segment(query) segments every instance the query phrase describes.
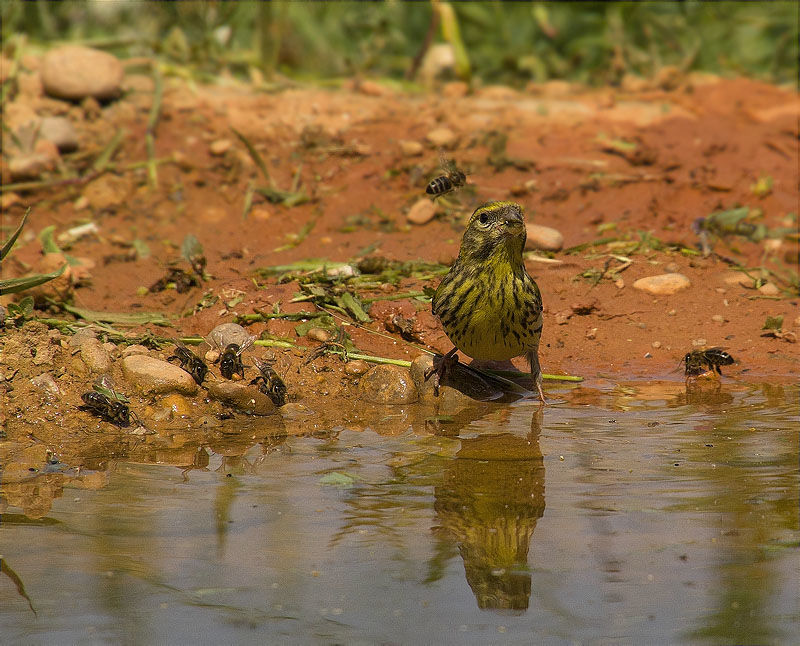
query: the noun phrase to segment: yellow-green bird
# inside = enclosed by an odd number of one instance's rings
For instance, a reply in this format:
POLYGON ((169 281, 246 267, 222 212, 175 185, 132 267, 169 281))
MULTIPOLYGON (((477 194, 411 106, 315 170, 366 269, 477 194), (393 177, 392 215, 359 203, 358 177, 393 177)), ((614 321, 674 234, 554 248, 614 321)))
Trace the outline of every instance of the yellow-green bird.
POLYGON ((475 359, 506 360, 519 355, 526 355, 541 402, 545 403, 538 350, 543 325, 541 293, 536 283, 527 272, 522 257, 526 236, 522 207, 514 202, 499 201, 483 204, 472 214, 463 237, 458 257, 437 289, 432 302, 432 311, 441 321, 446 334, 456 347, 445 355, 443 369, 458 349, 475 359))

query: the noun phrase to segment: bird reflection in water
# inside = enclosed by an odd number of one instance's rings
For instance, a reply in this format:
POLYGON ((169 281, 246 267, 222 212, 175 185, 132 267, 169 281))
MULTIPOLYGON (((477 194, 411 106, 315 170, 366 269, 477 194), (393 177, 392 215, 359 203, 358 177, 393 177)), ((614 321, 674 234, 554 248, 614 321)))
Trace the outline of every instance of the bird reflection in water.
POLYGON ((461 439, 461 448, 445 470, 442 484, 435 487, 435 508, 443 531, 455 539, 464 563, 466 578, 481 609, 517 611, 527 611, 531 590, 531 576, 528 565, 529 545, 538 520, 545 511, 545 473, 539 441, 542 413, 541 409, 533 414, 530 432, 524 436, 507 433, 481 435, 475 438, 461 439))

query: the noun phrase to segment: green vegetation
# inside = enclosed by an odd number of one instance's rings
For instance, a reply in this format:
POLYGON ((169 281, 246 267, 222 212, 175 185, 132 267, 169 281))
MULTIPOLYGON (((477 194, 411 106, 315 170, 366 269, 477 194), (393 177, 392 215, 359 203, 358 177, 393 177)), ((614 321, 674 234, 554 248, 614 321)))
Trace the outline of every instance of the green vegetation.
POLYGON ((30 44, 50 45, 55 41, 78 41, 111 50, 122 56, 157 56, 177 67, 189 67, 193 73, 215 76, 224 71, 242 75, 317 79, 369 75, 399 80, 411 77, 428 43, 450 42, 454 57, 452 76, 478 78, 485 83, 523 84, 531 80, 566 79, 599 85, 617 83, 626 72, 650 77, 669 64, 683 70, 703 70, 726 75, 748 75, 776 82, 797 82, 798 37, 798 5, 794 2, 648 2, 520 3, 292 2, 150 2, 144 12, 140 0, 120 0, 113 2, 26 2, 11 0, 0 4, 3 44, 13 44, 15 35, 24 34, 30 44))

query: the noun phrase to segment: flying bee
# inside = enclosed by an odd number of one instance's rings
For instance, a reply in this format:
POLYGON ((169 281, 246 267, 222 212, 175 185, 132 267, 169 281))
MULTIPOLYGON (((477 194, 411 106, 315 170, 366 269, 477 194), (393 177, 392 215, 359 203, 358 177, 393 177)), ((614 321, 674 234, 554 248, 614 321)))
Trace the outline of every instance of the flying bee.
POLYGON ((270 363, 260 361, 256 358, 254 362, 261 374, 250 382, 250 385, 257 385, 259 390, 270 398, 275 405, 279 407, 285 405, 287 398, 287 388, 284 382, 274 369, 270 363))
POLYGON ((86 411, 104 420, 121 427, 126 427, 130 425, 130 414, 129 407, 123 402, 96 391, 89 391, 80 396, 84 403, 79 409, 86 411))
POLYGON ((703 350, 694 350, 686 354, 684 358, 685 368, 685 374, 687 377, 700 375, 707 370, 721 375, 721 366, 735 364, 735 359, 727 352, 718 346, 703 350))
POLYGON ((426 186, 426 193, 434 196, 434 200, 439 197, 466 185, 466 173, 457 167, 454 161, 446 159, 443 153, 440 152, 440 165, 445 174, 435 178, 426 186))
POLYGON ((198 385, 202 384, 208 372, 208 367, 204 361, 198 357, 187 347, 181 343, 177 343, 174 350, 174 354, 168 358, 168 362, 177 359, 180 363, 180 367, 185 371, 189 373, 198 385))

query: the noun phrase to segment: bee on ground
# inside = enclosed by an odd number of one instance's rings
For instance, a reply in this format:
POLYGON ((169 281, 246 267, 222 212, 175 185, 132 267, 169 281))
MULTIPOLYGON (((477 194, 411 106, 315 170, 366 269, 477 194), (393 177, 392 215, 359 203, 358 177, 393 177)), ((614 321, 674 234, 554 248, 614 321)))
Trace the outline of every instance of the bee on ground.
POLYGON ((686 377, 698 376, 707 370, 721 375, 721 366, 735 364, 735 359, 727 352, 718 346, 704 350, 694 350, 686 354, 684 358, 685 370, 686 377))
POLYGON ((79 409, 89 412, 99 418, 121 427, 126 427, 130 425, 130 411, 128 406, 121 401, 112 398, 102 393, 95 391, 89 391, 80 396, 84 403, 79 409))
POLYGON ((275 405, 279 407, 284 405, 287 400, 287 387, 279 375, 275 371, 270 363, 261 361, 254 359, 255 364, 261 374, 257 377, 250 381, 250 385, 257 385, 259 390, 270 398, 275 405))
POLYGON ((180 367, 191 375, 195 382, 199 385, 203 382, 208 372, 208 367, 204 361, 198 357, 187 347, 181 343, 176 343, 173 355, 168 358, 168 362, 177 359, 180 363, 180 367))
POLYGON ((218 360, 220 365, 220 371, 223 377, 227 379, 233 379, 233 375, 237 374, 244 379, 244 366, 241 359, 241 354, 253 344, 254 336, 244 341, 241 345, 234 343, 229 343, 223 348, 221 348, 221 353, 218 360))
POLYGON ((443 153, 440 153, 440 161, 441 167, 445 174, 435 178, 427 185, 426 190, 427 194, 434 196, 434 199, 462 187, 466 184, 466 173, 462 170, 458 168, 454 161, 446 159, 443 153))

